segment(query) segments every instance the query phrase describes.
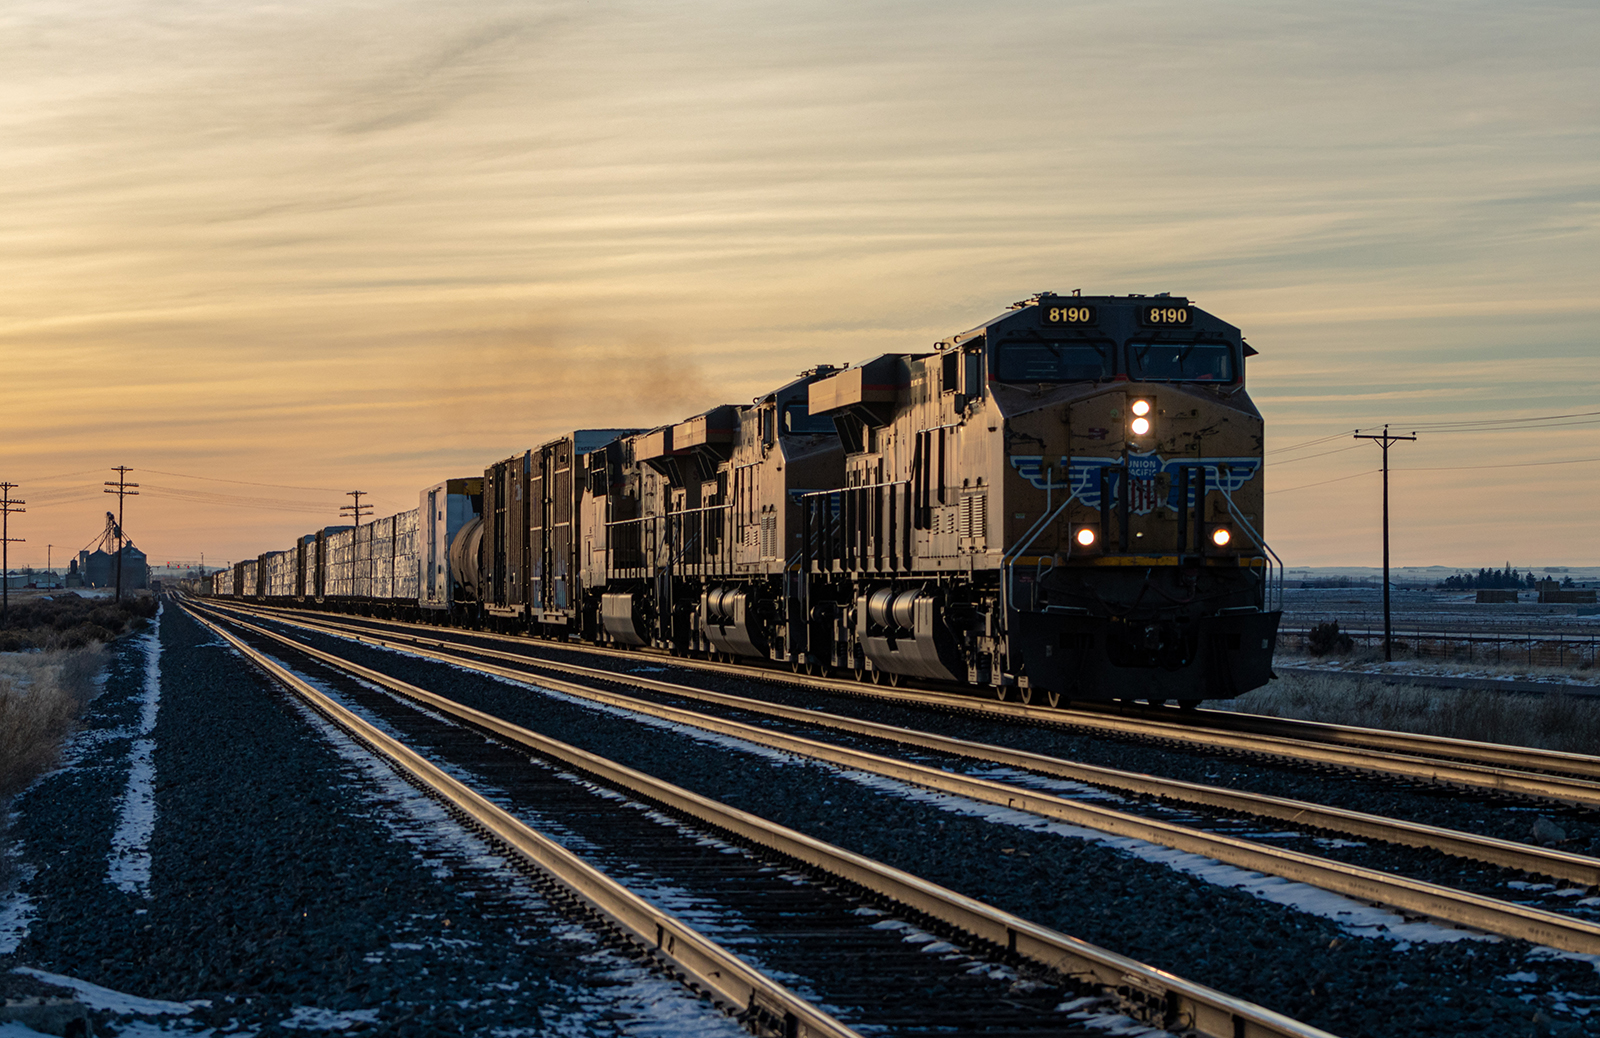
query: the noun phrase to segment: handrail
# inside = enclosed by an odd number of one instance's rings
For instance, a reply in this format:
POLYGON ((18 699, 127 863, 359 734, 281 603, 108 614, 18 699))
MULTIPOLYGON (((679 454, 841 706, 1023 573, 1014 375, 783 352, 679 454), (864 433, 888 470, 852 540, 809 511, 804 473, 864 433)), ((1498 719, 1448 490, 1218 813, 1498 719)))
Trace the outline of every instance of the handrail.
POLYGON ((799 496, 803 499, 850 491, 879 489, 900 486, 911 486, 911 480, 897 480, 877 483, 856 485, 812 491, 801 492, 799 496))
MULTIPOLYGON (((1002 600, 1002 623, 1009 616, 1014 596, 1013 582, 1016 559, 1033 543, 1054 520, 1077 496, 1070 492, 1060 505, 1053 510, 1051 506, 1055 484, 1053 478, 1054 466, 1046 466, 1046 506, 1043 514, 1029 529, 1015 547, 1002 555, 1001 566, 1004 575, 1001 582, 1002 600)), ((1061 486, 1067 490, 1071 485, 1070 479, 1061 486)))
POLYGON ((725 502, 721 504, 701 506, 696 508, 664 512, 621 520, 608 520, 603 524, 608 527, 644 522, 654 520, 668 519, 677 516, 684 516, 715 511, 724 511, 733 508, 733 502, 725 502))
POLYGON ((1276 595, 1276 610, 1272 609, 1274 602, 1272 569, 1270 560, 1263 580, 1265 581, 1263 606, 1267 612, 1282 611, 1286 566, 1278 555, 1240 512, 1229 491, 1219 484, 1218 490, 1223 496, 1234 519, 1277 564, 1276 595))

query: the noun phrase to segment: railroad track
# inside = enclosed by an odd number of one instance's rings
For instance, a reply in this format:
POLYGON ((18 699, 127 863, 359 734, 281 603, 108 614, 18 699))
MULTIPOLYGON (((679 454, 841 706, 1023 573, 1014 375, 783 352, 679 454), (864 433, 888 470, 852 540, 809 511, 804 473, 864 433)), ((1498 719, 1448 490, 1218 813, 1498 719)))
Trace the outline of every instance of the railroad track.
POLYGON ((186 603, 188 611, 254 663, 505 847, 691 984, 741 1016, 758 1034, 855 1035, 841 1015, 901 1034, 981 1023, 987 1034, 1090 1033, 1062 1009, 1109 1003, 1140 1020, 1178 1032, 1212 1036, 1326 1036, 1325 1032, 1069 937, 871 860, 740 811, 406 683, 251 625, 186 603), (597 857, 626 873, 642 848, 657 882, 723 901, 716 910, 700 903, 695 920, 731 911, 742 956, 598 870, 584 858, 597 857), (346 681, 336 697, 325 694, 246 641, 269 636, 329 668, 376 685, 424 710, 395 711, 393 699, 346 681), (834 982, 810 1002, 749 965, 746 958, 779 958, 786 973, 823 985, 806 967, 808 947, 814 964, 854 948, 862 965, 849 983, 834 982), (494 799, 450 774, 483 765, 476 755, 464 766, 457 755, 465 745, 484 753, 481 732, 518 751, 494 773, 494 799), (574 797, 586 802, 558 823, 578 831, 590 850, 582 857, 518 818, 535 802, 541 814, 574 797), (657 812, 624 810, 615 797, 560 777, 573 771, 683 820, 664 825, 657 812), (531 768, 528 752, 548 764, 531 768))
MULTIPOLYGON (((1431 851, 1534 876, 1549 876, 1587 887, 1600 886, 1600 859, 1322 805, 1127 772, 712 691, 642 676, 523 656, 481 646, 451 650, 445 642, 386 639, 347 624, 275 618, 306 630, 319 631, 563 692, 595 702, 734 737, 753 744, 1039 816, 1206 857, 1437 920, 1578 953, 1600 954, 1600 924, 1570 915, 1286 849, 1217 832, 1072 799, 1012 781, 1002 782, 960 774, 951 761, 977 761, 1142 797, 1265 818, 1345 836, 1431 851), (813 731, 823 729, 938 754, 924 763, 656 702, 568 680, 571 676, 653 691, 701 706, 729 709, 813 731)), ((259 634, 298 647, 293 638, 255 627, 259 634)))
MULTIPOLYGON (((681 658, 645 650, 626 651, 518 636, 453 630, 412 623, 340 616, 338 622, 351 629, 397 630, 421 643, 439 642, 449 637, 633 660, 657 658, 675 667, 787 684, 827 692, 1020 723, 1041 724, 1210 751, 1230 752, 1363 772, 1424 783, 1437 783, 1589 806, 1600 805, 1600 757, 1563 752, 1215 710, 1176 711, 1149 707, 1085 704, 1068 707, 1048 707, 935 690, 885 687, 848 680, 797 674, 771 667, 681 658)), ((256 615, 298 616, 330 623, 331 613, 242 605, 228 607, 263 610, 256 615)))

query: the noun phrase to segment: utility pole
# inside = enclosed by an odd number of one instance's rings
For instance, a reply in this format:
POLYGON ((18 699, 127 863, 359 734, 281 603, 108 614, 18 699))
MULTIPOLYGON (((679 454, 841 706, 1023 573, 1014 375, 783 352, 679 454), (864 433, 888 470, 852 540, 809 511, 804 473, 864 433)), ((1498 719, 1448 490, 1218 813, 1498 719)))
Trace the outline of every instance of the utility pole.
POLYGON ((352 496, 355 504, 348 506, 342 506, 340 511, 341 517, 354 516, 354 524, 359 527, 362 517, 372 514, 372 505, 362 505, 360 500, 367 492, 356 490, 347 492, 346 496, 352 496))
POLYGON ((15 513, 24 513, 25 509, 21 507, 26 501, 10 499, 10 489, 15 489, 19 485, 9 482, 0 482, 0 618, 4 617, 8 611, 9 601, 9 560, 8 553, 9 543, 22 543, 26 539, 9 537, 8 527, 9 515, 15 513))
POLYGON ((112 469, 120 474, 116 482, 105 481, 103 493, 115 493, 118 497, 117 528, 118 550, 116 558, 116 580, 115 601, 120 602, 122 581, 123 545, 123 502, 125 496, 138 496, 137 483, 126 482, 126 474, 132 470, 125 466, 118 466, 112 469))
POLYGON ((1382 471, 1382 532, 1383 554, 1383 604, 1385 637, 1384 644, 1386 661, 1392 661, 1392 638, 1390 592, 1390 579, 1388 449, 1396 442, 1417 440, 1415 433, 1409 436, 1391 435, 1387 423, 1381 435, 1356 433, 1354 438, 1372 440, 1378 443, 1383 452, 1382 471))
MULTIPOLYGON (((361 504, 360 500, 367 492, 357 490, 348 492, 346 496, 352 496, 354 500, 354 505, 341 507, 341 516, 353 515, 355 526, 359 529, 362 517, 371 513, 373 506, 361 504)), ((352 544, 352 577, 354 577, 355 553, 355 545, 352 544)), ((370 589, 371 568, 372 564, 369 551, 369 587, 370 589)))

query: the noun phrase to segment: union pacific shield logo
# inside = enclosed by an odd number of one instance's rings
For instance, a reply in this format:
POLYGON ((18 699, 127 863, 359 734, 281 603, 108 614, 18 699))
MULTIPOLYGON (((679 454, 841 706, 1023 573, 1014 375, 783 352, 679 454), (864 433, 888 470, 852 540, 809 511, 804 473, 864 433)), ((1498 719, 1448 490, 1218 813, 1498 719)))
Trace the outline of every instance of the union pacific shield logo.
MULTIPOLYGON (((1177 458, 1164 460, 1157 454, 1128 454, 1129 509, 1136 514, 1146 514, 1159 506, 1177 508, 1178 468, 1183 467, 1204 467, 1206 489, 1219 489, 1231 495, 1255 477, 1261 466, 1261 459, 1248 457, 1177 458), (1164 496, 1157 489, 1157 476, 1168 475, 1168 487, 1164 496)), ((1064 457, 1047 467, 1043 456, 1012 455, 1010 461, 1020 476, 1036 488, 1067 492, 1070 497, 1091 508, 1099 508, 1101 500, 1101 470, 1112 469, 1106 481, 1113 498, 1120 495, 1120 459, 1094 457, 1068 459, 1064 457)), ((1188 507, 1194 507, 1195 490, 1191 484, 1188 507)))

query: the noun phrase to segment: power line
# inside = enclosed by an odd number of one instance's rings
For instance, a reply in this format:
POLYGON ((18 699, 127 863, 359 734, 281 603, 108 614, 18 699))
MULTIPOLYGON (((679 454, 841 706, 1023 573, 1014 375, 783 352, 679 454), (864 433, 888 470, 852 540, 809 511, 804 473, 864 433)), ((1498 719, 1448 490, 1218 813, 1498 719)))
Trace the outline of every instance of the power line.
POLYGON ((1590 419, 1595 421, 1563 423, 1576 425, 1581 424, 1592 424, 1596 421, 1600 421, 1600 411, 1540 416, 1533 416, 1499 419, 1479 419, 1456 422, 1432 423, 1419 423, 1416 427, 1419 431, 1440 432, 1459 430, 1464 431, 1475 431, 1477 427, 1490 428, 1501 428, 1529 423, 1541 423, 1558 421, 1566 419, 1590 419))
MULTIPOLYGON (((1593 411, 1505 418, 1501 419, 1472 419, 1455 422, 1411 422, 1415 431, 1433 434, 1485 431, 1516 431, 1522 429, 1557 428, 1600 424, 1600 411, 1593 411)), ((1266 451, 1266 455, 1285 454, 1337 440, 1347 434, 1341 432, 1266 451)))
POLYGON ((36 498, 33 505, 37 509, 47 509, 69 504, 75 504, 93 499, 93 494, 99 490, 96 486, 78 490, 69 495, 52 497, 41 501, 36 498))
POLYGON ((286 502, 279 499, 226 494, 217 492, 189 490, 146 484, 145 489, 155 491, 162 496, 205 503, 312 514, 325 514, 331 506, 328 502, 323 504, 286 502))
POLYGON ((1283 493, 1315 487, 1348 480, 1372 474, 1381 471, 1378 469, 1359 472, 1354 474, 1288 488, 1265 492, 1269 495, 1283 493))
POLYGON ((145 471, 158 474, 206 481, 228 483, 276 489, 287 489, 317 492, 338 493, 335 488, 284 485, 260 482, 238 480, 162 471, 163 470, 146 469, 145 471))
POLYGON ((1300 457, 1281 460, 1273 463, 1274 467, 1279 467, 1353 450, 1360 449, 1360 445, 1355 445, 1338 448, 1338 449, 1300 457))
POLYGON ((1600 462, 1600 458, 1586 458, 1582 459, 1570 459, 1536 462, 1526 462, 1480 465, 1425 467, 1407 467, 1396 471, 1447 471, 1531 467, 1600 462))
POLYGON ((1307 447, 1315 446, 1343 438, 1346 434, 1342 431, 1337 433, 1285 447, 1274 448, 1265 453, 1269 454, 1287 453, 1307 447))
POLYGON ((62 479, 70 477, 94 474, 103 471, 99 468, 87 470, 82 470, 75 472, 59 474, 49 476, 29 478, 26 482, 37 484, 38 483, 45 483, 57 479, 62 479))

